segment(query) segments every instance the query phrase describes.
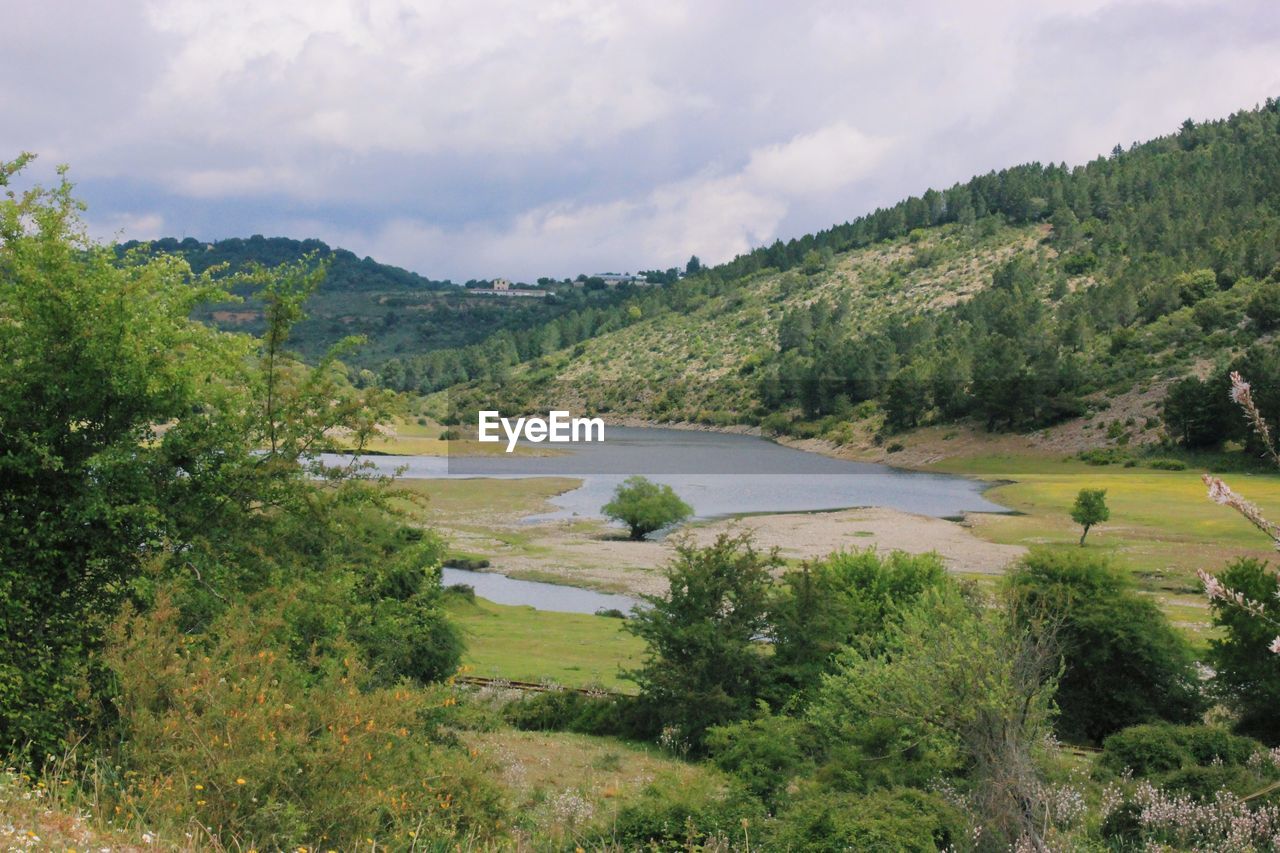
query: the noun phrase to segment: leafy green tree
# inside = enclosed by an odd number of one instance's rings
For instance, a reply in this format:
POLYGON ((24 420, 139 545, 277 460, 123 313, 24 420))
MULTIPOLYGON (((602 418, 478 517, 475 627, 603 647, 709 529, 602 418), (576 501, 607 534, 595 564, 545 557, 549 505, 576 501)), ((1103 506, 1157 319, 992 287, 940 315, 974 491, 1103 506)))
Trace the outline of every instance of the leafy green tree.
POLYGON ((605 516, 622 522, 630 528, 630 539, 638 541, 650 533, 680 522, 692 515, 692 508, 678 497, 669 485, 655 483, 641 476, 631 476, 616 488, 613 499, 601 508, 605 516))
POLYGON ((939 588, 946 583, 946 573, 939 555, 933 554, 912 555, 898 550, 885 555, 871 550, 837 553, 785 573, 769 614, 774 633, 773 678, 777 704, 785 704, 795 693, 806 694, 818 688, 822 675, 832 670, 838 653, 851 644, 867 652, 881 649, 889 633, 905 611, 914 605, 927 590, 939 588))
MULTIPOLYGON (((390 411, 389 395, 352 387, 335 350, 310 368, 297 362, 283 346, 325 268, 305 260, 274 270, 247 270, 237 279, 257 286, 269 322, 264 340, 227 334, 189 319, 196 303, 225 295, 210 272, 195 276, 184 259, 140 251, 120 256, 86 238, 66 178, 53 191, 35 188, 0 201, 0 418, 0 752, 40 759, 64 749, 68 739, 110 719, 111 684, 100 657, 107 625, 127 599, 143 615, 162 597, 174 604, 180 630, 193 638, 204 634, 228 609, 252 599, 268 607, 289 599, 289 637, 279 639, 302 661, 365 641, 374 681, 439 678, 455 666, 460 643, 439 609, 438 546, 400 531, 386 494, 344 469, 326 468, 319 455, 343 443, 358 449, 390 411), (356 592, 372 565, 399 577, 391 587, 365 597, 356 592), (383 642, 412 651, 413 659, 390 659, 380 652, 383 642)), ((9 183, 25 160, 0 167, 0 183, 9 183)))
POLYGON ((1262 282, 1255 286, 1246 306, 1246 314, 1259 330, 1264 332, 1280 327, 1280 283, 1272 282, 1262 282))
POLYGON ((1162 418, 1171 436, 1187 449, 1201 449, 1217 447, 1226 439, 1239 432, 1239 416, 1230 403, 1225 376, 1203 380, 1193 376, 1182 379, 1170 385, 1163 402, 1162 418))
POLYGON ((1275 653, 1276 624, 1280 622, 1280 600, 1276 596, 1278 585, 1276 572, 1264 562, 1250 558, 1239 558, 1215 576, 1222 587, 1256 603, 1264 618, 1219 596, 1211 598, 1214 625, 1224 631, 1223 635, 1210 641, 1209 662, 1215 672, 1213 683, 1220 695, 1240 713, 1240 730, 1274 744, 1280 743, 1280 719, 1275 711, 1280 705, 1280 654, 1275 653))
MULTIPOLYGON (((0 465, 0 751, 7 754, 30 745, 37 758, 54 750, 92 707, 83 698, 100 679, 93 658, 105 626, 144 563, 169 549, 171 518, 162 501, 193 471, 218 467, 216 438, 200 447, 184 440, 196 427, 161 433, 159 425, 182 419, 216 431, 216 420, 200 412, 210 386, 240 374, 248 342, 222 335, 187 319, 195 304, 219 292, 207 278, 193 280, 184 263, 167 258, 118 264, 113 252, 93 245, 83 234, 70 184, 64 178, 54 190, 35 189, 0 200, 0 465), (175 456, 179 444, 190 452, 175 456)), ((7 185, 29 158, 0 165, 0 185, 7 185)))
POLYGON ((930 769, 965 779, 989 844, 1011 844, 1023 838, 1039 843, 1043 818, 1036 793, 1041 783, 1034 756, 1049 731, 1052 718, 1054 638, 1021 630, 1008 615, 967 599, 953 586, 929 591, 890 634, 884 651, 868 655, 851 646, 840 658, 836 672, 827 678, 808 715, 816 728, 834 741, 858 741, 873 724, 890 726, 875 755, 862 759, 872 767, 889 755, 930 769))
POLYGON ((648 607, 636 609, 625 629, 645 641, 647 649, 643 665, 624 674, 640 687, 640 699, 659 728, 669 728, 695 751, 700 749, 707 728, 746 718, 765 688, 768 671, 768 654, 762 639, 767 636, 772 582, 770 573, 782 564, 776 553, 757 552, 748 536, 721 535, 709 546, 699 549, 686 542, 677 545, 675 558, 664 572, 670 588, 665 596, 644 596, 648 607))
POLYGON ((1090 528, 1109 519, 1110 511, 1105 502, 1105 489, 1086 489, 1080 490, 1071 509, 1071 517, 1078 524, 1082 526, 1083 530, 1079 543, 1082 548, 1090 528))
POLYGON ((1062 669, 1056 698, 1060 711, 1056 727, 1063 738, 1096 742, 1125 727, 1155 720, 1193 722, 1204 707, 1192 650, 1152 600, 1135 592, 1126 577, 1103 558, 1075 551, 1037 550, 1028 555, 1006 579, 1005 592, 1020 625, 1034 632, 1054 635, 1061 649, 1062 669))

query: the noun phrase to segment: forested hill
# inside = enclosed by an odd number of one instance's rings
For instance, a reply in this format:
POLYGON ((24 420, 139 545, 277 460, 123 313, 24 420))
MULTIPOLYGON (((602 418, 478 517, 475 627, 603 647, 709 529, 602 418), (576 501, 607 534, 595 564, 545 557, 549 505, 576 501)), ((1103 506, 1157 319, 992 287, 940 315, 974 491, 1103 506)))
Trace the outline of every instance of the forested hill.
MULTIPOLYGON (((1246 365, 1259 383, 1280 375, 1271 336, 1280 319, 1280 107, 1271 99, 1265 106, 1213 122, 1186 122, 1174 133, 1076 166, 1029 164, 984 175, 942 191, 931 191, 823 232, 758 250, 655 291, 634 294, 626 305, 625 327, 587 336, 561 318, 545 337, 571 349, 524 351, 490 344, 470 380, 478 399, 500 387, 515 405, 566 396, 592 408, 671 420, 762 423, 775 431, 842 439, 862 424, 881 436, 932 423, 971 422, 983 429, 1027 432, 1104 412, 1122 398, 1133 404, 1095 420, 1096 444, 1152 440, 1160 433, 1229 436, 1237 427, 1160 422, 1166 385, 1185 376, 1209 377, 1207 382, 1178 385, 1192 412, 1206 412, 1220 395, 1228 366, 1246 365)), ((407 364, 406 386, 428 386, 447 353, 432 353, 407 364)))
MULTIPOLYGON (((350 335, 363 335, 368 343, 343 357, 354 366, 382 372, 392 384, 398 384, 397 360, 436 350, 463 347, 487 340, 498 333, 518 334, 537 329, 567 312, 587 306, 608 307, 621 299, 619 294, 569 287, 550 298, 494 300, 476 296, 476 292, 446 280, 435 280, 314 240, 256 236, 207 242, 191 239, 162 238, 145 244, 133 241, 116 246, 119 254, 134 250, 182 255, 197 274, 217 265, 225 265, 228 276, 256 265, 275 267, 311 256, 328 264, 326 277, 305 305, 307 317, 293 328, 287 345, 307 359, 316 359, 335 343, 350 335)), ((218 327, 261 334, 266 325, 250 285, 230 287, 243 302, 203 305, 196 312, 196 317, 218 327)))
MULTIPOLYGON (((230 272, 238 272, 253 264, 275 266, 296 261, 310 253, 329 262, 328 274, 320 289, 324 291, 381 290, 439 291, 452 289, 456 286, 450 281, 432 280, 402 268, 380 263, 367 256, 362 259, 348 250, 331 247, 319 239, 301 240, 255 235, 248 238, 231 238, 210 242, 189 239, 162 238, 148 243, 152 251, 182 255, 197 273, 219 264, 226 264, 230 272)), ((144 245, 136 241, 120 244, 120 251, 128 251, 144 245)))

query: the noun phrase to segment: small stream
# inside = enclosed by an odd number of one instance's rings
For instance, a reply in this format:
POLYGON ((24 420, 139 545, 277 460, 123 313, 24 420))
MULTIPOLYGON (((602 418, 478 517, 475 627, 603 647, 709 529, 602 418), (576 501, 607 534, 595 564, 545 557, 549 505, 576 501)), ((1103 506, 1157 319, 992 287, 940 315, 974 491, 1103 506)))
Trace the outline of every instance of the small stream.
POLYGON ((606 593, 570 586, 515 579, 497 573, 470 571, 445 566, 442 570, 442 586, 468 585, 473 588, 477 596, 498 604, 531 606, 536 609, 555 612, 593 614, 600 610, 615 609, 628 614, 631 608, 641 603, 638 599, 623 595, 606 593))

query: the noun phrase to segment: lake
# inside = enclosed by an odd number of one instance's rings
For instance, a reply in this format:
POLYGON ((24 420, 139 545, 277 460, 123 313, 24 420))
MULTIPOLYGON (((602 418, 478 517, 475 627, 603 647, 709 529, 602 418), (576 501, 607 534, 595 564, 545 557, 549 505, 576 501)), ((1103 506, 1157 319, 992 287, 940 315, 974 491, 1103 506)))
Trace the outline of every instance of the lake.
POLYGON ((377 469, 389 474, 403 467, 402 476, 414 478, 511 478, 549 476, 580 478, 583 486, 551 500, 557 510, 527 518, 532 521, 599 516, 599 510, 624 478, 638 474, 669 485, 693 508, 696 517, 705 519, 740 514, 818 511, 875 505, 934 517, 955 517, 967 512, 1007 512, 1005 508, 983 497, 986 483, 958 476, 903 470, 884 465, 841 460, 789 448, 755 436, 700 431, 607 426, 604 442, 554 446, 564 455, 542 457, 503 455, 475 457, 366 456, 377 469))

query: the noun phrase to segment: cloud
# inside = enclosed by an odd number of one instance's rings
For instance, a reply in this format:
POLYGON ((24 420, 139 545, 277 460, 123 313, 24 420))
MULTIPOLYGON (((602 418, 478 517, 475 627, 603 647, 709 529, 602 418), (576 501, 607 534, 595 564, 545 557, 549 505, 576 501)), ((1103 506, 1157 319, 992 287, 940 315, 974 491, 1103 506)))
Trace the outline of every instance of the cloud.
POLYGON ((680 0, 502 0, 481 4, 447 0, 224 0, 121 0, 110 5, 66 1, 17 5, 0 32, 0 156, 34 149, 45 164, 68 161, 96 222, 151 223, 206 239, 255 233, 318 236, 434 276, 521 278, 683 262, 691 253, 712 260, 844 221, 905 196, 1018 162, 1081 161, 1128 142, 1173 130, 1182 119, 1217 117, 1280 93, 1280 21, 1270 0, 1061 0, 1032 4, 1003 0, 775 4, 680 0))

